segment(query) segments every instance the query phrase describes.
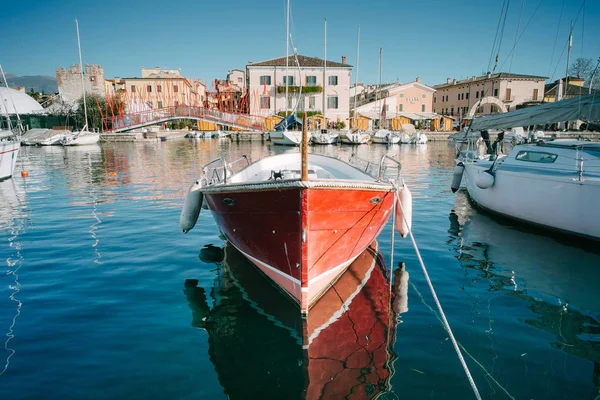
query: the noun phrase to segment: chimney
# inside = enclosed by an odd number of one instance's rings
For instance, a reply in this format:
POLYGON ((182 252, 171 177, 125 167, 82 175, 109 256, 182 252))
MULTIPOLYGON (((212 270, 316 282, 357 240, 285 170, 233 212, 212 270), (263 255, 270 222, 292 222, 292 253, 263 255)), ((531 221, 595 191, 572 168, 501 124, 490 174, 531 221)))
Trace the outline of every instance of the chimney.
POLYGON ((488 71, 486 76, 487 76, 488 79, 492 78, 491 77, 491 72, 488 71))
POLYGON ((416 83, 420 83, 421 82, 420 77, 416 77, 416 81, 415 79, 416 83))
POLYGON ((342 64, 346 64, 347 61, 346 56, 342 56, 342 64))
POLYGON ((562 100, 563 96, 563 81, 564 80, 560 79, 557 86, 556 101, 558 101, 562 100))
POLYGON ((455 85, 456 85, 457 80, 455 79, 453 79, 452 84, 455 85))
POLYGON ((450 84, 451 82, 451 78, 447 78, 447 84, 450 84))

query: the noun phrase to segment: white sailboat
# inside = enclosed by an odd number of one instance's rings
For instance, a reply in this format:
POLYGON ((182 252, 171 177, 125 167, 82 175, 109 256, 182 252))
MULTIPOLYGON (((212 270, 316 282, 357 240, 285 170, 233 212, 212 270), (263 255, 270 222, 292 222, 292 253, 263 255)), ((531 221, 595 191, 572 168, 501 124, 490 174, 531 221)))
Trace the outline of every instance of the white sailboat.
MULTIPOLYGON (((508 155, 501 156, 489 155, 474 158, 472 151, 465 151, 456 168, 452 185, 453 191, 457 190, 464 172, 467 191, 473 200, 482 208, 509 218, 569 234, 600 240, 600 209, 596 206, 600 195, 600 143, 566 140, 556 140, 531 144, 516 145, 508 155)), ((591 121, 600 120, 600 99, 592 94, 580 97, 495 115, 473 119, 470 129, 487 133, 486 129, 506 129, 519 126, 541 125, 576 120, 591 121)))
POLYGON ((400 137, 396 135, 388 129, 386 127, 386 99, 384 99, 382 108, 379 107, 380 96, 379 98, 382 84, 381 82, 382 72, 382 50, 380 47, 379 68, 379 84, 376 93, 376 102, 377 107, 380 111, 379 129, 375 130, 371 136, 371 142, 381 144, 396 144, 400 142, 400 137))
POLYGON ((97 143, 100 137, 99 133, 88 131, 88 122, 86 96, 84 78, 79 31, 78 22, 76 19, 77 40, 78 44, 79 58, 83 99, 85 123, 83 129, 78 132, 73 132, 64 136, 60 142, 63 146, 88 145, 97 143))
POLYGON ((355 145, 368 143, 370 139, 370 135, 366 132, 359 130, 357 126, 357 98, 356 89, 358 81, 359 61, 360 39, 360 24, 358 25, 357 46, 356 66, 355 85, 355 91, 353 113, 354 113, 353 117, 355 122, 355 128, 347 130, 341 132, 339 137, 342 144, 350 144, 355 145))
POLYGON ((286 115, 282 121, 277 125, 275 130, 269 132, 269 138, 273 144, 280 145, 295 146, 299 146, 302 140, 302 131, 288 131, 288 128, 291 124, 292 120, 296 120, 295 112, 301 98, 302 85, 301 72, 300 67, 298 63, 299 75, 299 89, 298 100, 292 110, 291 114, 287 115, 287 111, 289 107, 288 101, 289 89, 289 77, 288 73, 289 65, 289 46, 290 34, 289 30, 290 16, 290 5, 289 0, 287 1, 286 24, 286 64, 284 81, 285 79, 285 105, 286 115))
MULTIPOLYGON (((2 101, 0 101, 0 106, 5 114, 7 125, 7 130, 2 130, 0 127, 0 181, 12 177, 17 160, 20 147, 20 136, 22 132, 22 126, 18 112, 14 104, 13 107, 16 114, 18 122, 15 130, 12 129, 10 116, 2 101)), ((2 78, 8 90, 8 84, 2 67, 0 65, 0 71, 2 74, 2 78)), ((10 101, 13 102, 10 91, 7 91, 8 96, 10 101)))

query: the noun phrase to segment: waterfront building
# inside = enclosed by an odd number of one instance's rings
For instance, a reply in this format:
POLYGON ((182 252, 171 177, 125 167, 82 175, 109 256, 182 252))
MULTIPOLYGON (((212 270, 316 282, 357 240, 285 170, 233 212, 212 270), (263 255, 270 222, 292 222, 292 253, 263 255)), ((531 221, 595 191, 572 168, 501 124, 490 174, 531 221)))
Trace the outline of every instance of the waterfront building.
MULTIPOLYGON (((422 114, 423 119, 434 119, 438 117, 432 113, 433 97, 435 89, 421 83, 420 78, 417 77, 415 82, 386 84, 379 87, 374 85, 368 87, 361 93, 357 99, 357 112, 359 116, 370 118, 369 128, 379 127, 379 120, 385 106, 385 116, 387 120, 402 116, 407 117, 412 120, 419 117, 414 114, 422 114)), ((351 99, 351 107, 353 107, 354 99, 351 99)))
POLYGON ((105 91, 107 97, 117 97, 127 108, 126 113, 146 111, 152 109, 159 109, 167 107, 192 106, 204 106, 207 97, 205 85, 198 80, 184 77, 179 70, 165 70, 157 67, 153 69, 142 68, 142 77, 121 78, 117 77, 105 81, 105 91))
POLYGON ((544 85, 547 78, 542 76, 507 73, 499 73, 493 74, 489 73, 482 76, 473 76, 460 81, 448 78, 446 83, 433 86, 436 91, 433 97, 433 112, 445 115, 455 116, 459 118, 472 117, 477 114, 489 114, 514 110, 518 105, 528 102, 542 101, 544 94, 544 85))
MULTIPOLYGON (((62 67, 56 68, 56 76, 59 95, 62 101, 66 103, 74 103, 82 97, 81 77, 82 73, 79 64, 70 66, 69 70, 62 67)), ((103 67, 99 65, 85 64, 85 73, 83 79, 86 93, 104 96, 105 87, 105 83, 103 67)))
POLYGON ((206 107, 228 112, 244 113, 248 113, 248 101, 246 87, 246 75, 244 70, 234 69, 228 73, 226 80, 222 80, 214 79, 211 90, 207 91, 207 98, 206 107))
MULTIPOLYGON (((567 99, 588 94, 590 93, 590 89, 584 86, 585 81, 584 78, 580 78, 573 76, 562 78, 545 85, 544 94, 544 102, 554 102, 558 99, 567 99)), ((600 90, 592 89, 591 93, 599 94, 600 94, 600 90)))
POLYGON ((339 120, 348 123, 349 113, 350 85, 350 77, 352 66, 346 63, 346 57, 342 57, 342 62, 327 61, 325 75, 323 59, 298 55, 298 62, 301 67, 296 66, 295 56, 289 56, 288 63, 288 72, 286 76, 286 57, 282 57, 254 63, 250 62, 246 67, 247 85, 249 97, 249 106, 250 114, 269 116, 293 110, 298 100, 298 89, 301 81, 302 85, 302 96, 298 105, 298 111, 322 113, 324 104, 327 120, 335 122, 339 120), (286 82, 288 83, 288 99, 284 98, 286 82), (324 79, 326 83, 325 93, 323 93, 324 79))

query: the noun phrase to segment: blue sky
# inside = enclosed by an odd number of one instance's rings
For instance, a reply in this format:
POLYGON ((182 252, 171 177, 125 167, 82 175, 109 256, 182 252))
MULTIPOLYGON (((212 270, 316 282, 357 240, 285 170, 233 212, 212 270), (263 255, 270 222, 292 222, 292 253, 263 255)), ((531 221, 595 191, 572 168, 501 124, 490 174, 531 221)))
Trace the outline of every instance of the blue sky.
MULTIPOLYGON (((224 79, 229 69, 243 69, 249 60, 258 61, 285 55, 285 0, 265 0, 253 3, 246 0, 157 2, 153 1, 120 1, 108 0, 96 2, 67 0, 23 1, 7 0, 0 31, 0 61, 5 71, 18 75, 55 75, 55 68, 78 63, 74 18, 79 18, 84 63, 104 65, 106 78, 140 76, 141 67, 181 68, 183 75, 209 81, 215 78, 224 79)), ((293 37, 299 54, 323 57, 323 18, 328 20, 328 59, 338 61, 346 54, 349 64, 355 65, 357 25, 361 25, 359 82, 377 83, 379 47, 383 47, 383 81, 411 81, 419 75, 423 82, 431 85, 445 82, 447 77, 461 79, 487 71, 503 1, 496 0, 398 0, 390 1, 292 0, 293 37)), ((574 22, 572 60, 581 56, 597 60, 600 56, 600 0, 586 0, 583 10, 581 0, 510 0, 497 71, 542 75, 557 78, 564 74, 569 25, 574 22), (529 23, 515 49, 512 65, 509 53, 514 44, 520 14, 520 32, 529 23)))

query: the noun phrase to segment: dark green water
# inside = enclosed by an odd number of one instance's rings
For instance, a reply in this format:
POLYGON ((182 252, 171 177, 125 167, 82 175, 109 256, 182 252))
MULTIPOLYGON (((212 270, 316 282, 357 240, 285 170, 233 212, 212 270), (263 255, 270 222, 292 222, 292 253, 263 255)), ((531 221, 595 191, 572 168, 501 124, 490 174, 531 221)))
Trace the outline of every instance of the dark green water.
MULTIPOLYGON (((325 356, 316 376, 302 348, 302 323, 287 300, 267 283, 251 277, 233 279, 227 267, 243 271, 252 266, 238 257, 230 257, 231 266, 198 255, 204 245, 224 246, 209 212, 203 212, 195 229, 185 236, 179 230, 179 215, 186 189, 198 176, 201 165, 220 155, 234 159, 245 153, 254 159, 280 151, 265 144, 183 140, 171 142, 108 145, 86 148, 24 148, 21 157, 30 177, 0 182, 0 259, 4 261, 0 287, 0 399, 178 399, 313 398, 460 399, 474 396, 437 313, 410 241, 395 235, 394 268, 404 262, 404 289, 395 286, 392 300, 382 294, 391 254, 391 223, 377 240, 384 262, 377 279, 373 275, 337 320, 321 332, 314 347, 325 356), (402 297, 406 301, 389 324, 384 322, 380 307, 402 297), (346 354, 334 354, 350 346, 361 347, 346 354), (362 334, 362 328, 385 334, 362 334), (364 352, 366 359, 347 356, 364 352), (328 386, 323 377, 334 377, 328 386)), ((444 309, 483 398, 490 399, 597 399, 600 386, 600 295, 596 287, 600 277, 600 257, 592 245, 550 236, 489 217, 473 208, 464 192, 454 195, 449 190, 454 150, 445 143, 430 143, 424 146, 360 147, 360 157, 376 160, 386 153, 400 159, 414 198, 413 231, 444 309)), ((330 154, 350 149, 332 146, 314 150, 330 154)))

